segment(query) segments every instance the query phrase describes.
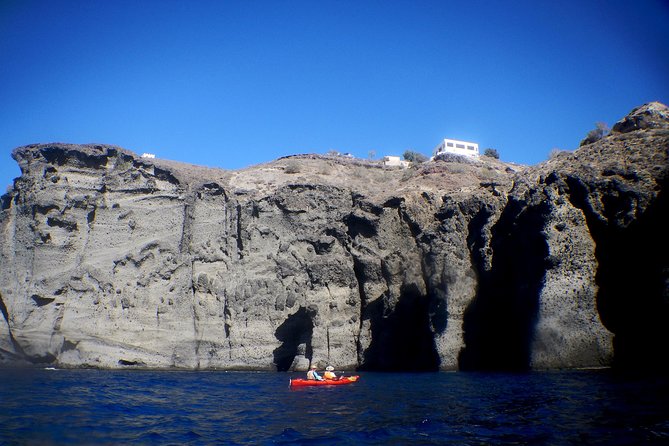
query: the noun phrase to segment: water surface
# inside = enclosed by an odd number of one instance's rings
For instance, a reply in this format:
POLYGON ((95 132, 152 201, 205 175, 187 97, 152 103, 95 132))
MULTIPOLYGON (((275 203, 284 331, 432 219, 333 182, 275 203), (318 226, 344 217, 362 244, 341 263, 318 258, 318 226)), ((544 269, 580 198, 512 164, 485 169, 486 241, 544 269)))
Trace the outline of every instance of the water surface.
POLYGON ((0 444, 230 444, 448 444, 469 445, 492 444, 602 444, 669 444, 669 378, 621 377, 606 371, 537 372, 521 374, 485 373, 430 373, 426 374, 362 373, 360 382, 345 386, 289 389, 289 378, 303 375, 285 373, 152 371, 51 370, 9 371, 0 371, 0 444))

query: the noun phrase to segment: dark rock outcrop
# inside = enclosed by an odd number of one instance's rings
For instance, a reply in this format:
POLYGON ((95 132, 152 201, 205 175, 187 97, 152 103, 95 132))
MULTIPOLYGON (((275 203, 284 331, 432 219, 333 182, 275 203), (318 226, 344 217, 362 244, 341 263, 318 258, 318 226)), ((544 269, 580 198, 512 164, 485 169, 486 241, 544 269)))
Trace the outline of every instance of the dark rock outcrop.
POLYGON ((23 171, 10 192, 2 197, 0 228, 0 361, 5 364, 49 364, 67 367, 132 367, 290 370, 331 363, 343 369, 385 370, 522 369, 607 366, 655 368, 664 363, 660 353, 669 345, 669 282, 667 200, 669 125, 667 107, 654 103, 636 109, 602 139, 528 169, 485 157, 478 162, 436 161, 405 170, 347 158, 310 155, 296 156, 235 172, 138 157, 130 151, 106 145, 45 144, 18 148, 13 155, 23 171))
POLYGON ((621 133, 626 133, 643 129, 669 129, 669 109, 663 104, 656 102, 652 102, 636 108, 627 116, 615 124, 612 129, 612 132, 621 133))

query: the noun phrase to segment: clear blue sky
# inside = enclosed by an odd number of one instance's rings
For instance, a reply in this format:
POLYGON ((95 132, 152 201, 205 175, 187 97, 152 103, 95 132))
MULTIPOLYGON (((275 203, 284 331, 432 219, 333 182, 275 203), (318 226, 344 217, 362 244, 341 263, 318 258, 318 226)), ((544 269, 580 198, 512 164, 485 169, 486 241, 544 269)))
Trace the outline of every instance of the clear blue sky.
POLYGON ((282 1, 0 0, 0 193, 20 171, 9 155, 16 146, 42 142, 107 143, 183 162, 234 169, 297 153, 323 153, 332 149, 366 158, 372 149, 377 157, 415 150, 429 155, 441 137, 470 140, 498 150, 503 160, 533 165, 545 159, 552 148, 573 149, 598 120, 611 125, 634 107, 653 100, 669 103, 669 5, 665 0, 466 1, 282 1))

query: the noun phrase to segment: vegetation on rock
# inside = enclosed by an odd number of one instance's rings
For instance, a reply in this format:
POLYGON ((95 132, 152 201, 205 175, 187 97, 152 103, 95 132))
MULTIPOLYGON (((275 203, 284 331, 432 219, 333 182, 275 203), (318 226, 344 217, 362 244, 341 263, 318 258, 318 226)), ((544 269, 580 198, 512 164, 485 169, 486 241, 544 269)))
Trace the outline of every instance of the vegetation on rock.
POLYGON ((497 159, 499 159, 500 156, 497 150, 493 148, 486 148, 483 154, 485 156, 497 159))

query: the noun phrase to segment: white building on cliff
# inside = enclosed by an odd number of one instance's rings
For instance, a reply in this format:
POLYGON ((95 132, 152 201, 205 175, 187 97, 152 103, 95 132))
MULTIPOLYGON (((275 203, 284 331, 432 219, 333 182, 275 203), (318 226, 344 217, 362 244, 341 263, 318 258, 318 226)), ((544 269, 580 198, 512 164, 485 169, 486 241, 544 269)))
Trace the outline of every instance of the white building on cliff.
POLYGON ((395 166, 404 168, 409 167, 411 163, 409 161, 403 160, 398 156, 384 156, 383 158, 383 162, 384 166, 395 166))
POLYGON ((479 147, 477 143, 451 139, 444 139, 435 147, 433 155, 435 157, 440 154, 449 153, 466 156, 477 158, 479 157, 479 147))

